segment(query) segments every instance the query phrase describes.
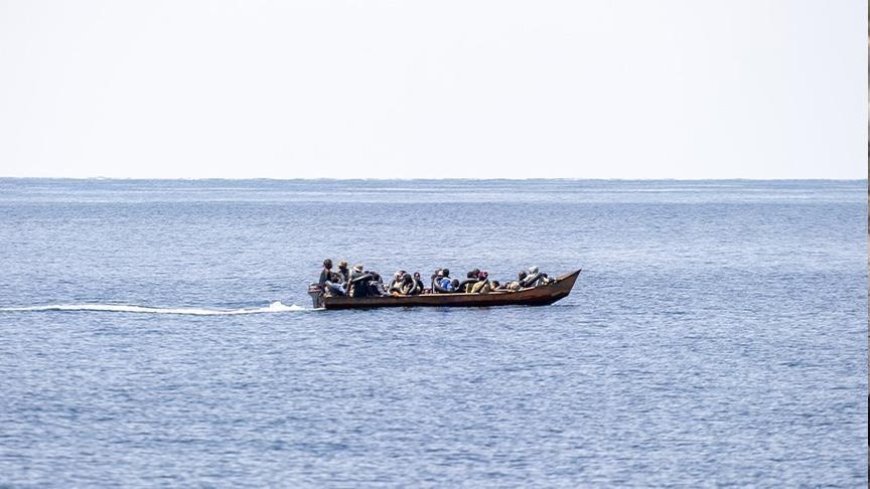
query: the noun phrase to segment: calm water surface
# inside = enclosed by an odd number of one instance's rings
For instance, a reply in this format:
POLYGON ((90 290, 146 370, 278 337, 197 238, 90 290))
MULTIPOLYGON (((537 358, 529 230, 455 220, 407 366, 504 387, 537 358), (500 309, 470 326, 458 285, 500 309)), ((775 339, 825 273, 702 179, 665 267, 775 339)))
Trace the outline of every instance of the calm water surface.
POLYGON ((866 182, 338 181, 72 181, 0 179, 0 485, 32 486, 417 487, 812 486, 867 487, 867 297, 866 182), (359 263, 388 275, 398 267, 428 274, 438 265, 463 273, 477 266, 504 281, 532 264, 554 274, 584 268, 571 297, 547 308, 450 309, 312 312, 305 290, 325 257, 359 263))

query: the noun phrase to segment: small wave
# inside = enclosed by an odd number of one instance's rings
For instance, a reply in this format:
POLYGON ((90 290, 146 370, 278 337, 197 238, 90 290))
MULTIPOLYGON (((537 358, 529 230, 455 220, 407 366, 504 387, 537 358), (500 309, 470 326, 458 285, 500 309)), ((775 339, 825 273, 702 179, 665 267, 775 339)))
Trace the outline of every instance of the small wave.
POLYGON ((308 310, 295 304, 289 306, 277 301, 266 307, 256 308, 227 310, 219 309, 191 308, 166 308, 129 305, 103 304, 68 304, 20 307, 10 307, 0 308, 0 312, 33 312, 56 311, 79 311, 157 314, 189 315, 202 316, 220 316, 307 311, 308 310))

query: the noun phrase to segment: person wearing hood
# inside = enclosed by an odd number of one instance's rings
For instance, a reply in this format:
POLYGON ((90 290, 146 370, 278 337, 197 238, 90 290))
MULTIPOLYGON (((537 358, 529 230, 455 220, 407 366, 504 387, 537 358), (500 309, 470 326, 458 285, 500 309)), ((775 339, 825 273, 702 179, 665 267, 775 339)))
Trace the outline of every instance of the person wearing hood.
POLYGON ((549 278, 547 274, 539 271, 538 267, 534 266, 528 269, 526 278, 523 281, 523 287, 534 287, 546 285, 556 281, 554 279, 549 278))
POLYGON ((538 286, 541 278, 541 274, 539 271, 537 266, 531 266, 526 273, 526 277, 521 281, 521 287, 525 288, 533 287, 538 286))

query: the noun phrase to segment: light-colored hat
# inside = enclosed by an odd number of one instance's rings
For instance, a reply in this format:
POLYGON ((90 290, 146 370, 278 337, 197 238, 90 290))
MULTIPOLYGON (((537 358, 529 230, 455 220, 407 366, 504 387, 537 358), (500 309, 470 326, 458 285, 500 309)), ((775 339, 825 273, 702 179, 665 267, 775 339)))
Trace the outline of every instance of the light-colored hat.
POLYGON ((342 260, 342 261, 339 262, 338 266, 341 267, 347 267, 348 265, 347 261, 342 260))
POLYGON ((353 270, 357 272, 362 272, 363 270, 363 265, 359 264, 353 267, 353 270))

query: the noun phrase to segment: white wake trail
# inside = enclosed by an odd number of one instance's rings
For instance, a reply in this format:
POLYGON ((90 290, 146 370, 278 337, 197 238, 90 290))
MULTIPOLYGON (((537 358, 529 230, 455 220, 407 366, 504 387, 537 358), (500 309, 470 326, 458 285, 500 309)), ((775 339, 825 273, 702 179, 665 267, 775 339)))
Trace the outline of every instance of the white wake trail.
POLYGON ((224 310, 220 309, 190 308, 166 308, 131 305, 99 304, 67 304, 21 307, 10 307, 0 308, 0 312, 30 312, 53 311, 80 311, 158 314, 188 315, 203 316, 220 316, 307 311, 308 310, 295 304, 289 306, 277 301, 266 307, 245 309, 224 310))

